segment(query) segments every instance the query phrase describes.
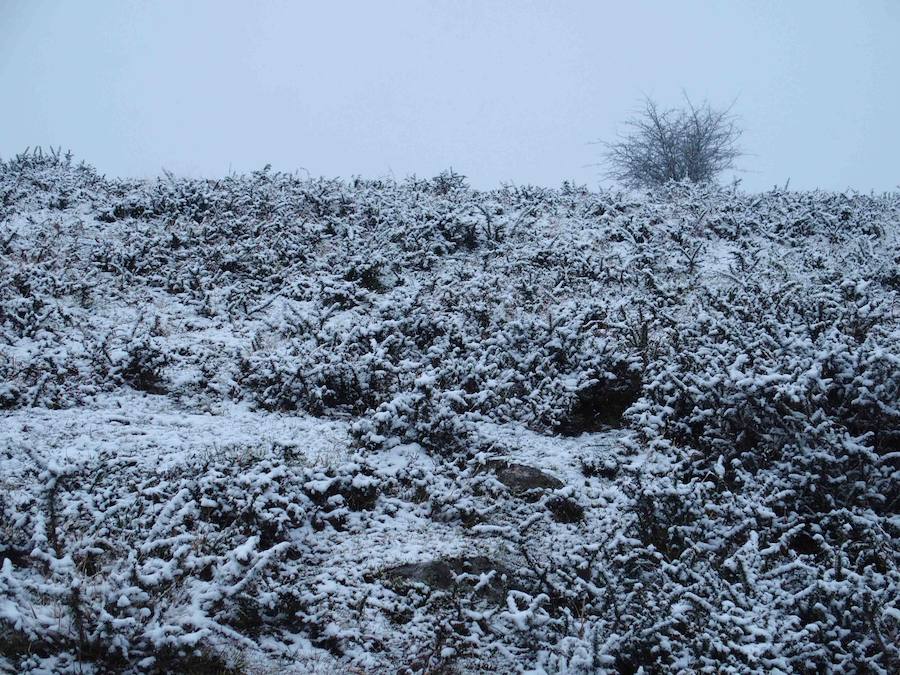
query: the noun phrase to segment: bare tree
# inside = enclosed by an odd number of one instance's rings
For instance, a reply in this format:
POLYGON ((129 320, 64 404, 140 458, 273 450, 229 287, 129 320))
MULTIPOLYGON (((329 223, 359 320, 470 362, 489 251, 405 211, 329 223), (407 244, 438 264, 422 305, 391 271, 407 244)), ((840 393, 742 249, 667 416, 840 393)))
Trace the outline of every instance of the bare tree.
POLYGON ((606 144, 605 162, 608 169, 606 176, 632 187, 647 187, 661 185, 671 180, 701 182, 711 181, 721 172, 734 166, 735 161, 742 153, 736 144, 742 133, 732 112, 732 106, 722 109, 715 109, 707 102, 696 105, 685 95, 686 106, 682 108, 662 109, 651 98, 645 98, 643 109, 627 122, 628 131, 615 142, 606 144))

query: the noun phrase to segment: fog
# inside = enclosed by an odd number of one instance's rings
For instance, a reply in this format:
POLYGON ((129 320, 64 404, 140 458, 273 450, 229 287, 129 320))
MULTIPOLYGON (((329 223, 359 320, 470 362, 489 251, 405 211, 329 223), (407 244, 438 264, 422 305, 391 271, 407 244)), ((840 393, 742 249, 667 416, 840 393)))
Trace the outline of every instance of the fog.
POLYGON ((154 176, 164 168, 181 174, 214 176, 272 165, 275 169, 333 176, 430 176, 451 167, 485 189, 505 182, 556 185, 567 179, 594 186, 606 183, 601 176, 599 139, 612 139, 645 94, 665 105, 678 105, 684 90, 694 99, 734 108, 745 131, 741 144, 748 154, 722 180, 740 179, 747 189, 762 190, 787 181, 795 188, 889 190, 900 184, 900 38, 900 4, 893 2, 459 2, 123 2, 0 2, 0 156, 5 158, 30 146, 61 146, 110 175, 154 176))

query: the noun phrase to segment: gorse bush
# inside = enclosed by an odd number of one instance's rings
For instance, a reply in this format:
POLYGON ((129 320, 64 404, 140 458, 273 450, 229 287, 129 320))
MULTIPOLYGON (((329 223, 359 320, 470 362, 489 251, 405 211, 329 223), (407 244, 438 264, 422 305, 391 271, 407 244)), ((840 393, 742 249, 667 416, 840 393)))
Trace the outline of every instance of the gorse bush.
POLYGON ((165 176, 155 181, 109 180, 57 153, 27 153, 0 164, 0 407, 12 430, 0 446, 4 475, 0 501, 0 664, 19 669, 170 671, 189 668, 238 668, 227 652, 301 643, 346 670, 416 672, 541 669, 547 672, 896 672, 900 665, 898 480, 900 473, 899 195, 775 191, 753 194, 714 186, 668 183, 640 197, 564 184, 559 190, 523 185, 478 192, 452 171, 428 180, 303 179, 269 169, 214 181, 165 176), (66 436, 34 443, 26 433, 58 416, 125 404, 110 421, 140 438, 148 418, 131 409, 149 399, 177 407, 187 437, 202 412, 302 420, 316 428, 346 430, 346 454, 333 462, 308 458, 304 448, 270 443, 261 422, 258 445, 204 455, 118 454, 107 445, 69 451, 66 436), (525 466, 541 449, 552 448, 548 466, 525 466))

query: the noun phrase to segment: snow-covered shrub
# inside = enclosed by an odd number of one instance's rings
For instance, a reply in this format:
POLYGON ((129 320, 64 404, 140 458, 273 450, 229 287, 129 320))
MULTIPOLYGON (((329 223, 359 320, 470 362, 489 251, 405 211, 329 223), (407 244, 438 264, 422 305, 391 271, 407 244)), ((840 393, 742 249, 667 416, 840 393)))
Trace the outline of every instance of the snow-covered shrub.
POLYGON ((165 177, 152 181, 106 179, 58 154, 27 153, 0 164, 0 407, 2 411, 0 499, 0 669, 177 671, 237 666, 222 654, 296 644, 363 672, 543 669, 547 672, 808 672, 897 669, 900 344, 897 273, 900 196, 777 191, 749 195, 735 188, 672 184, 644 194, 514 185, 481 193, 452 171, 428 180, 309 179, 268 169, 214 181, 165 177), (258 441, 239 452, 166 456, 168 447, 112 452, 125 439, 188 439, 215 415, 259 419, 258 441), (345 446, 327 462, 267 428, 276 420, 345 430, 345 446), (97 446, 69 448, 70 433, 49 434, 56 408, 104 416, 112 402, 116 412, 84 433, 97 433, 97 446), (174 409, 169 417, 118 409, 118 402, 174 409), (160 434, 160 425, 177 418, 179 434, 160 434))
POLYGON ((30 654, 71 653, 102 668, 120 669, 127 664, 158 672, 183 667, 193 659, 222 664, 220 653, 230 644, 245 644, 251 638, 292 628, 298 612, 312 600, 302 580, 309 572, 310 540, 317 522, 341 527, 348 512, 373 505, 379 481, 365 475, 365 468, 354 464, 339 467, 330 478, 311 469, 293 470, 267 454, 237 449, 214 456, 193 458, 148 475, 131 460, 103 453, 86 462, 34 470, 40 491, 15 490, 3 496, 0 529, 4 536, 0 553, 5 559, 0 574, 4 603, 0 653, 27 666, 30 654))

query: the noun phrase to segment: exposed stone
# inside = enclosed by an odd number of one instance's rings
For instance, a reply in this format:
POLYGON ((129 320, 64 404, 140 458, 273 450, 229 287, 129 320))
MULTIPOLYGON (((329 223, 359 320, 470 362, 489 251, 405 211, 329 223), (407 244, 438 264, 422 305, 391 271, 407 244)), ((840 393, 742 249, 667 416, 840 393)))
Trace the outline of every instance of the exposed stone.
POLYGON ((421 583, 438 590, 450 590, 456 585, 456 577, 464 573, 477 576, 494 572, 493 578, 478 591, 493 597, 505 596, 507 589, 514 586, 511 571, 504 565, 484 556, 472 556, 435 560, 424 562, 406 564, 385 570, 383 576, 391 582, 421 583))
POLYGON ((494 465, 494 470, 498 480, 503 484, 515 495, 523 498, 535 500, 540 497, 539 492, 546 490, 554 490, 562 488, 564 484, 556 478, 531 466, 513 463, 498 463, 494 465))
POLYGON ((426 562, 406 564, 387 570, 387 576, 393 578, 404 579, 415 582, 420 582, 432 587, 447 590, 453 585, 454 574, 449 564, 443 560, 436 560, 426 562))

